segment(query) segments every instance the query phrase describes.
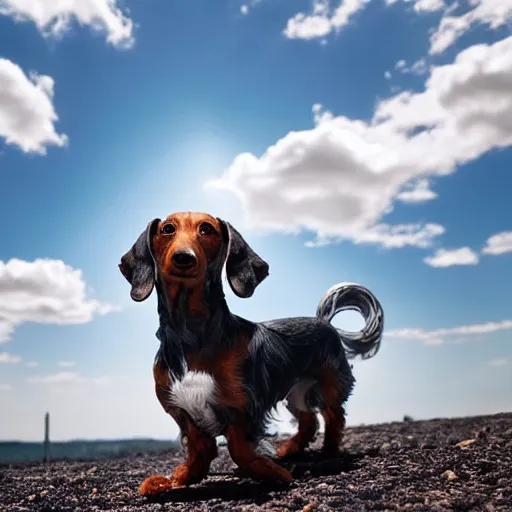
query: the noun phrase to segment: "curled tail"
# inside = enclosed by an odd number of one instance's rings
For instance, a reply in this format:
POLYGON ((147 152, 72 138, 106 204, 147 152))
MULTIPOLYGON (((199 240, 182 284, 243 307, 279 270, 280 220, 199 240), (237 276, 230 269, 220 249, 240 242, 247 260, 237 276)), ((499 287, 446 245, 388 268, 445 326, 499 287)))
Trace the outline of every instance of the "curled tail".
POLYGON ((356 283, 349 283, 345 282, 332 286, 321 299, 317 308, 316 316, 325 321, 330 322, 335 315, 342 311, 353 310, 357 311, 364 317, 365 326, 360 332, 351 332, 336 328, 346 352, 347 358, 351 359, 359 355, 364 359, 368 359, 372 357, 378 352, 384 327, 384 313, 381 305, 375 296, 365 287, 356 283))

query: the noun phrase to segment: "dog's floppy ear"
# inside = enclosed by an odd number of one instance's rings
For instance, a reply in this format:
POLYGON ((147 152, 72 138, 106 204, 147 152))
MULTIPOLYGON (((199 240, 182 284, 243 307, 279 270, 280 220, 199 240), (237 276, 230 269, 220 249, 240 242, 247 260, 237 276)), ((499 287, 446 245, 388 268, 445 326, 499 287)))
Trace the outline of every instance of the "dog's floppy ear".
POLYGON ((135 301, 140 302, 146 300, 150 295, 154 287, 156 276, 156 271, 154 258, 152 252, 152 238, 161 219, 153 219, 148 225, 146 229, 138 238, 129 251, 122 256, 119 268, 123 275, 131 285, 131 298, 135 301))
POLYGON ((217 219, 220 223, 224 240, 227 245, 226 270, 227 277, 231 288, 236 295, 241 298, 248 298, 252 296, 256 288, 269 274, 269 267, 268 263, 258 256, 247 243, 239 232, 229 223, 220 219, 217 219))

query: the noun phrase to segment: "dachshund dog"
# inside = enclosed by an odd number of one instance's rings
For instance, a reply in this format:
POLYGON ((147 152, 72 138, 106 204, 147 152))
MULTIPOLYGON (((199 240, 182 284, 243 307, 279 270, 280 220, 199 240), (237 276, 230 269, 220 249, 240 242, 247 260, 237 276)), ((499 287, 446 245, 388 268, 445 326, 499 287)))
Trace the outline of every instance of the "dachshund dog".
POLYGON ((323 449, 326 453, 338 451, 345 423, 344 403, 350 394, 355 381, 347 358, 356 356, 371 357, 378 351, 383 328, 383 311, 377 299, 364 287, 354 284, 342 284, 332 287, 321 300, 315 317, 287 318, 255 323, 235 315, 228 308, 222 286, 222 271, 225 266, 227 280, 233 292, 240 298, 251 298, 257 286, 269 275, 269 265, 256 254, 231 224, 206 213, 173 213, 164 220, 153 219, 122 259, 119 268, 131 286, 131 298, 138 302, 146 300, 156 287, 160 328, 155 334, 160 342, 153 368, 156 395, 162 407, 177 423, 188 451, 186 462, 176 467, 171 478, 156 476, 148 477, 139 488, 140 495, 148 496, 199 482, 206 477, 212 461, 217 455, 216 436, 225 435, 230 456, 237 466, 253 477, 286 483, 292 480, 291 474, 260 448, 265 429, 278 402, 286 400, 288 408, 298 422, 298 432, 279 446, 275 455, 279 457, 302 452, 316 436, 318 426, 316 412, 320 411, 325 421, 323 449), (360 333, 350 333, 334 328, 329 321, 342 309, 358 309, 366 319, 366 328, 360 333))

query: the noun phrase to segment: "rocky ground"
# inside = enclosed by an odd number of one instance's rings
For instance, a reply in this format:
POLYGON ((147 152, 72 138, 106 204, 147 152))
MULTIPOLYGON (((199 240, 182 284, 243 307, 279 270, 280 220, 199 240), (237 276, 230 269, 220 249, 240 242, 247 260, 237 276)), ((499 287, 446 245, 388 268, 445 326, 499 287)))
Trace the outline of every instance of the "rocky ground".
POLYGON ((43 464, 21 464, 0 467, 0 510, 5 511, 171 511, 331 511, 512 511, 512 413, 481 417, 396 423, 347 429, 342 457, 322 461, 312 452, 283 464, 292 471, 296 479, 287 489, 246 479, 236 474, 225 448, 221 448, 219 458, 213 463, 211 475, 203 483, 184 490, 177 490, 155 502, 149 502, 137 494, 137 488, 144 478, 155 473, 168 474, 181 459, 180 454, 155 454, 127 457, 119 459, 81 462, 54 462, 47 467, 43 464))

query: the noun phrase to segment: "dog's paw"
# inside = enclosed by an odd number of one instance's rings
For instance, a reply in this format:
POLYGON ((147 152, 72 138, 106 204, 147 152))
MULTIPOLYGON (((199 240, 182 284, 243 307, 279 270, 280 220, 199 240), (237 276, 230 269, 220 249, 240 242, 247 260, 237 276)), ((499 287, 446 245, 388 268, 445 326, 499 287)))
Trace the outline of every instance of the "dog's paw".
POLYGON ((139 490, 139 494, 146 497, 154 496, 160 494, 164 493, 172 489, 178 488, 182 486, 172 479, 159 475, 156 475, 149 477, 140 485, 139 490))

